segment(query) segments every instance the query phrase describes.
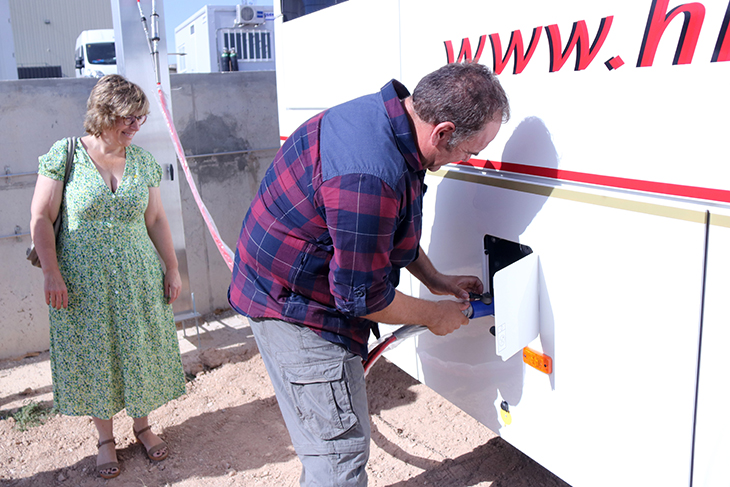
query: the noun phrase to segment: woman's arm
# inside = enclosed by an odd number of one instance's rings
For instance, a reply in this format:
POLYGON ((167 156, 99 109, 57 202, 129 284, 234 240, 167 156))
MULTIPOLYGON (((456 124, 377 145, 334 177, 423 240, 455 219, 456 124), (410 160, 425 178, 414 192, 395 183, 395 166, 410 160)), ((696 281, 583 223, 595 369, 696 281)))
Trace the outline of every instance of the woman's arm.
POLYGON ((145 212, 145 222, 149 236, 155 246, 163 261, 166 269, 164 287, 165 295, 168 299, 168 303, 174 302, 179 296, 182 287, 180 273, 179 275, 178 265, 168 221, 162 204, 160 191, 159 187, 149 187, 149 199, 148 206, 145 212))
POLYGON ((31 237, 42 266, 44 277, 44 291, 46 303, 56 309, 66 308, 68 304, 68 291, 59 269, 56 251, 56 242, 53 228, 53 224, 59 213, 63 197, 64 181, 56 180, 39 174, 36 184, 31 204, 31 220, 30 225, 31 237))

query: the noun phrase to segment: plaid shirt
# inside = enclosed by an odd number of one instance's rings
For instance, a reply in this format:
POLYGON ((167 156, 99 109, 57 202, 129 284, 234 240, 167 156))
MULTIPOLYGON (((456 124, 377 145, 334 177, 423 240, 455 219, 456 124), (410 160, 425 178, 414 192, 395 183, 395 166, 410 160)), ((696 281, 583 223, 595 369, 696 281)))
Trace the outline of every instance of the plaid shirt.
POLYGON ((393 79, 377 93, 365 96, 332 108, 308 120, 285 141, 268 170, 245 218, 238 242, 228 302, 239 312, 253 318, 273 318, 308 326, 325 339, 343 346, 354 353, 366 357, 369 332, 376 324, 360 317, 386 308, 394 298, 400 270, 417 259, 421 232, 421 217, 424 174, 407 116, 400 100, 410 95, 408 89, 393 79))

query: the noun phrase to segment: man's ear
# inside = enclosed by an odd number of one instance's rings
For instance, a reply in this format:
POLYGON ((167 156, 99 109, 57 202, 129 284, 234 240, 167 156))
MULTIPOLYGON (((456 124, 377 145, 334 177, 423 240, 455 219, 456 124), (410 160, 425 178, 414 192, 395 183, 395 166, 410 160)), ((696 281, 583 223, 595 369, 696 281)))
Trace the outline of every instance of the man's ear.
POLYGON ((431 136, 430 141, 433 146, 441 148, 445 148, 449 141, 455 130, 455 125, 451 122, 442 122, 434 126, 431 132, 431 136))

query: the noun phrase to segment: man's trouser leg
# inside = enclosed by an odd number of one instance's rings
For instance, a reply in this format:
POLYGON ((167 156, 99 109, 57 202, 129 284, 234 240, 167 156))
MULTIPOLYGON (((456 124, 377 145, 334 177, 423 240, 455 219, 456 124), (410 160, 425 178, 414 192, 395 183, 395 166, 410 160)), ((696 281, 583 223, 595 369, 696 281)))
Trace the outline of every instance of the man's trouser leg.
POLYGON ((364 375, 361 358, 339 346, 324 340, 307 327, 292 324, 278 320, 250 320, 256 341, 276 393, 277 399, 294 447, 303 465, 300 481, 301 486, 352 486, 367 487, 366 465, 369 458, 370 426, 364 375))

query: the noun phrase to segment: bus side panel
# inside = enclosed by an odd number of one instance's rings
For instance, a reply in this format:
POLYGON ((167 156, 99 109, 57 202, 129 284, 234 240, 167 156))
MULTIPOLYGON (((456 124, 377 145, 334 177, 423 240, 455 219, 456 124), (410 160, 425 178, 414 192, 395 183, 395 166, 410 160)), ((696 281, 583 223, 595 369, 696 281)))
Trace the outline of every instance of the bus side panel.
POLYGON ((400 78, 399 24, 398 2, 386 0, 375 0, 366 2, 345 2, 285 23, 277 20, 279 27, 276 33, 277 91, 281 136, 287 136, 306 120, 325 109, 353 98, 376 91, 392 78, 400 78))
MULTIPOLYGON (((399 78, 411 91, 424 75, 451 60, 473 59, 494 69, 503 59, 511 40, 521 34, 524 54, 535 34, 535 49, 517 73, 514 50, 498 76, 510 99, 513 116, 477 161, 491 168, 511 164, 527 173, 449 167, 427 178, 422 245, 441 272, 483 276, 484 239, 487 235, 528 246, 539 256, 540 335, 530 346, 554 359, 550 376, 525 365, 519 355, 504 361, 496 355, 491 318, 481 318, 445 338, 425 333, 386 354, 400 367, 453 402, 575 487, 610 485, 623 478, 637 485, 689 486, 690 480, 696 375, 701 314, 706 210, 728 209, 726 126, 716 115, 730 111, 730 97, 726 88, 730 63, 711 61, 722 32, 728 1, 672 2, 650 22, 652 7, 663 8, 660 0, 522 1, 352 0, 278 26, 277 37, 277 76, 282 137, 323 108, 377 90, 391 78, 399 78), (572 31, 584 34, 581 46, 566 50, 572 31), (659 40, 655 51, 643 45, 648 35, 659 40), (677 52, 694 54, 675 63, 677 52), (675 7, 684 13, 666 20, 675 7)), ((713 460, 714 425, 723 424, 714 388, 723 379, 717 350, 702 354, 702 383, 695 473, 707 471, 713 460)), ((726 320, 727 238, 713 225, 709 278, 704 334, 714 343, 728 343, 722 328, 726 320)), ((419 282, 404 275, 399 289, 409 294, 432 298, 419 282)))
MULTIPOLYGON (((687 486, 689 476, 697 343, 701 302, 702 263, 704 244, 704 212, 666 207, 671 217, 656 216, 654 204, 605 196, 596 202, 591 194, 555 187, 546 198, 539 186, 518 183, 513 190, 490 186, 491 179, 479 176, 466 181, 447 178, 430 177, 426 204, 424 249, 442 273, 482 275, 483 238, 488 235, 523 243, 540 256, 540 336, 530 346, 549 355, 554 363, 550 376, 524 364, 520 353, 505 362, 495 354, 495 338, 488 329, 495 323, 492 317, 480 318, 447 337, 420 334, 412 346, 397 347, 388 358, 500 435, 572 485, 613 485, 617 471, 643 485, 687 486), (502 403, 507 402, 512 423, 507 424, 502 413, 502 403)), ((435 299, 423 286, 406 283, 419 296, 435 299)))
MULTIPOLYGON (((454 60, 469 58, 494 69, 496 60, 509 56, 499 78, 510 100, 513 117, 479 158, 499 161, 506 144, 515 131, 528 131, 530 121, 540 120, 555 147, 555 157, 540 161, 527 146, 513 151, 508 162, 608 177, 626 178, 672 184, 727 189, 728 167, 720 162, 728 127, 715 116, 730 107, 730 94, 725 86, 730 75, 730 62, 710 62, 723 29, 723 23, 728 5, 728 0, 702 1, 702 9, 691 13, 692 26, 701 29, 696 44, 685 39, 686 48, 694 46, 691 64, 672 64, 682 36, 684 15, 680 14, 664 27, 651 66, 637 67, 652 5, 652 0, 630 1, 600 0, 587 2, 528 0, 517 2, 460 0, 449 2, 448 15, 431 3, 420 0, 401 0, 402 81, 412 90, 421 77, 447 63, 448 43, 454 60), (577 71, 578 45, 574 46, 559 69, 557 51, 564 52, 575 26, 585 26, 585 44, 580 51, 585 59, 603 24, 604 41, 592 51, 592 61, 577 71), (515 74, 515 51, 508 52, 511 38, 519 34, 523 44, 519 54, 527 53, 534 32, 537 38, 533 52, 519 73, 515 74), (612 70, 605 63, 617 57, 624 63, 612 70)), ((672 1, 667 11, 685 2, 672 1)))
POLYGON ((728 397, 730 397, 730 380, 728 380, 728 370, 730 343, 730 212, 715 210, 711 213, 709 235, 708 270, 703 325, 698 402, 697 432, 694 471, 694 486, 713 486, 726 485, 730 476, 730 466, 727 461, 730 456, 730 444, 727 440, 730 435, 730 414, 728 414, 728 397))

